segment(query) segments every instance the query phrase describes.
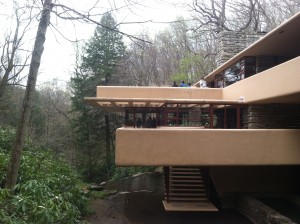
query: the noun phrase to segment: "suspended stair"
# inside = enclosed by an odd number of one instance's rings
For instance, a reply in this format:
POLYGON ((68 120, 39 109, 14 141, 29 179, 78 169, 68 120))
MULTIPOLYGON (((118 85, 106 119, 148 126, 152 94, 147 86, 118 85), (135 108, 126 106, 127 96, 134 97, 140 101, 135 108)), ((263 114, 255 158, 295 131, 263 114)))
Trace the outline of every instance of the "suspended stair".
POLYGON ((209 197, 209 183, 208 172, 204 168, 194 167, 173 166, 171 167, 164 167, 165 183, 165 199, 163 202, 166 211, 218 211, 218 209, 210 202, 209 197))

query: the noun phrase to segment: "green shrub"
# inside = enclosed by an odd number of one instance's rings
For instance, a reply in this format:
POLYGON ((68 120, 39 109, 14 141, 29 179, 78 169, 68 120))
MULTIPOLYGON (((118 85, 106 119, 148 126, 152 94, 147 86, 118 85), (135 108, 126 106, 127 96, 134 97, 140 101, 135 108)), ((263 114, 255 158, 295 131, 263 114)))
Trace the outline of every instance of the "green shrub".
POLYGON ((13 141, 15 138, 15 130, 8 128, 0 128, 0 152, 9 152, 11 150, 13 141))
POLYGON ((0 151, 0 187, 4 185, 4 182, 6 178, 6 172, 9 159, 8 154, 4 153, 0 151))
POLYGON ((14 212, 18 217, 22 217, 28 223, 79 223, 80 212, 78 208, 72 203, 72 199, 73 195, 68 192, 63 192, 56 189, 51 188, 51 184, 57 183, 57 180, 51 180, 47 179, 42 181, 31 180, 22 185, 17 185, 15 190, 19 193, 13 198, 12 203, 15 209, 14 212))
MULTIPOLYGON (((62 157, 56 156, 48 150, 43 149, 27 143, 27 147, 22 155, 20 169, 17 184, 13 192, 0 188, 0 223, 11 223, 15 224, 24 223, 28 224, 32 223, 80 223, 81 216, 87 213, 87 197, 80 186, 81 182, 75 171, 62 157)), ((11 140, 9 132, 6 137, 0 130, 0 136, 4 141, 0 143, 1 147, 0 152, 0 182, 2 186, 5 179, 6 171, 9 158, 9 151, 6 147, 11 147, 11 140)))
POLYGON ((91 197, 97 199, 103 199, 110 195, 111 195, 111 193, 107 191, 91 191, 89 192, 90 196, 91 197))

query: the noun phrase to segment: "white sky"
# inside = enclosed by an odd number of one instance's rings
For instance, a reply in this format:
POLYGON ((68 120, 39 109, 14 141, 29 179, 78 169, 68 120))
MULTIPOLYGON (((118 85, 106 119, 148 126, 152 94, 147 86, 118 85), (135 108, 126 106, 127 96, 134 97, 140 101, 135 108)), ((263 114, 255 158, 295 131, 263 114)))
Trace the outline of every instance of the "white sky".
MULTIPOLYGON (((58 33, 48 28, 44 52, 42 57, 42 61, 38 78, 38 85, 42 84, 47 81, 57 79, 63 86, 66 81, 69 81, 75 64, 75 54, 73 44, 61 37, 58 33)), ((128 8, 121 9, 115 12, 114 15, 118 22, 138 22, 151 20, 155 22, 167 22, 175 20, 179 15, 187 18, 188 14, 187 9, 183 7, 183 2, 188 2, 188 0, 179 0, 175 1, 169 0, 134 0, 135 2, 139 2, 140 4, 130 7, 129 11, 128 8)), ((89 39, 93 34, 95 27, 94 25, 84 25, 77 23, 75 25, 69 21, 56 20, 53 14, 51 20, 51 21, 63 35, 72 40, 79 39, 89 39)), ((145 30, 152 34, 164 29, 168 24, 153 23, 149 22, 150 23, 121 25, 120 30, 126 33, 133 35, 145 30)), ((61 4, 70 5, 74 8, 83 10, 88 8, 87 1, 79 0, 61 0, 61 4)), ((107 0, 106 7, 115 2, 115 8, 123 7, 122 6, 126 0, 107 0)), ((107 8, 97 9, 102 12, 106 12, 107 8)), ((89 3, 96 1, 88 0, 89 3)), ((104 2, 104 0, 100 0, 99 2, 104 2)))

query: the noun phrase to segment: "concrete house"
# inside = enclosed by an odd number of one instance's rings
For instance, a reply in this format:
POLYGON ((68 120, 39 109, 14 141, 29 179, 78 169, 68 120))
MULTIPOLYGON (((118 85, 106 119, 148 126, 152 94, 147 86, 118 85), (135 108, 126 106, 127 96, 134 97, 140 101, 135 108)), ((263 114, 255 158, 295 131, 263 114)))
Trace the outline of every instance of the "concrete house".
POLYGON ((86 102, 101 107, 108 111, 125 113, 125 126, 116 130, 116 166, 160 166, 164 168, 165 186, 165 196, 164 205, 166 210, 217 211, 216 207, 212 202, 215 197, 222 199, 234 194, 243 193, 261 194, 265 193, 292 194, 300 191, 300 65, 300 12, 287 21, 223 63, 219 67, 204 78, 207 84, 208 88, 200 88, 199 82, 194 84, 191 88, 165 87, 97 86, 97 97, 87 97, 86 102))

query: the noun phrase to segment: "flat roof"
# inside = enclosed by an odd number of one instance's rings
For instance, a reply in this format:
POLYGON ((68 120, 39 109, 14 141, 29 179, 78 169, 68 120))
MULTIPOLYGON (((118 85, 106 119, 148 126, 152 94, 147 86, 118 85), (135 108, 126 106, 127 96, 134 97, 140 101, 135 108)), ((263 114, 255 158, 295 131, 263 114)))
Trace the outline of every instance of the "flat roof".
POLYGON ((236 55, 209 74, 203 78, 207 81, 213 81, 214 76, 226 69, 244 57, 249 56, 261 56, 265 55, 272 56, 282 56, 294 58, 300 55, 300 42, 299 44, 300 36, 300 12, 299 12, 264 36, 254 43, 236 55))

